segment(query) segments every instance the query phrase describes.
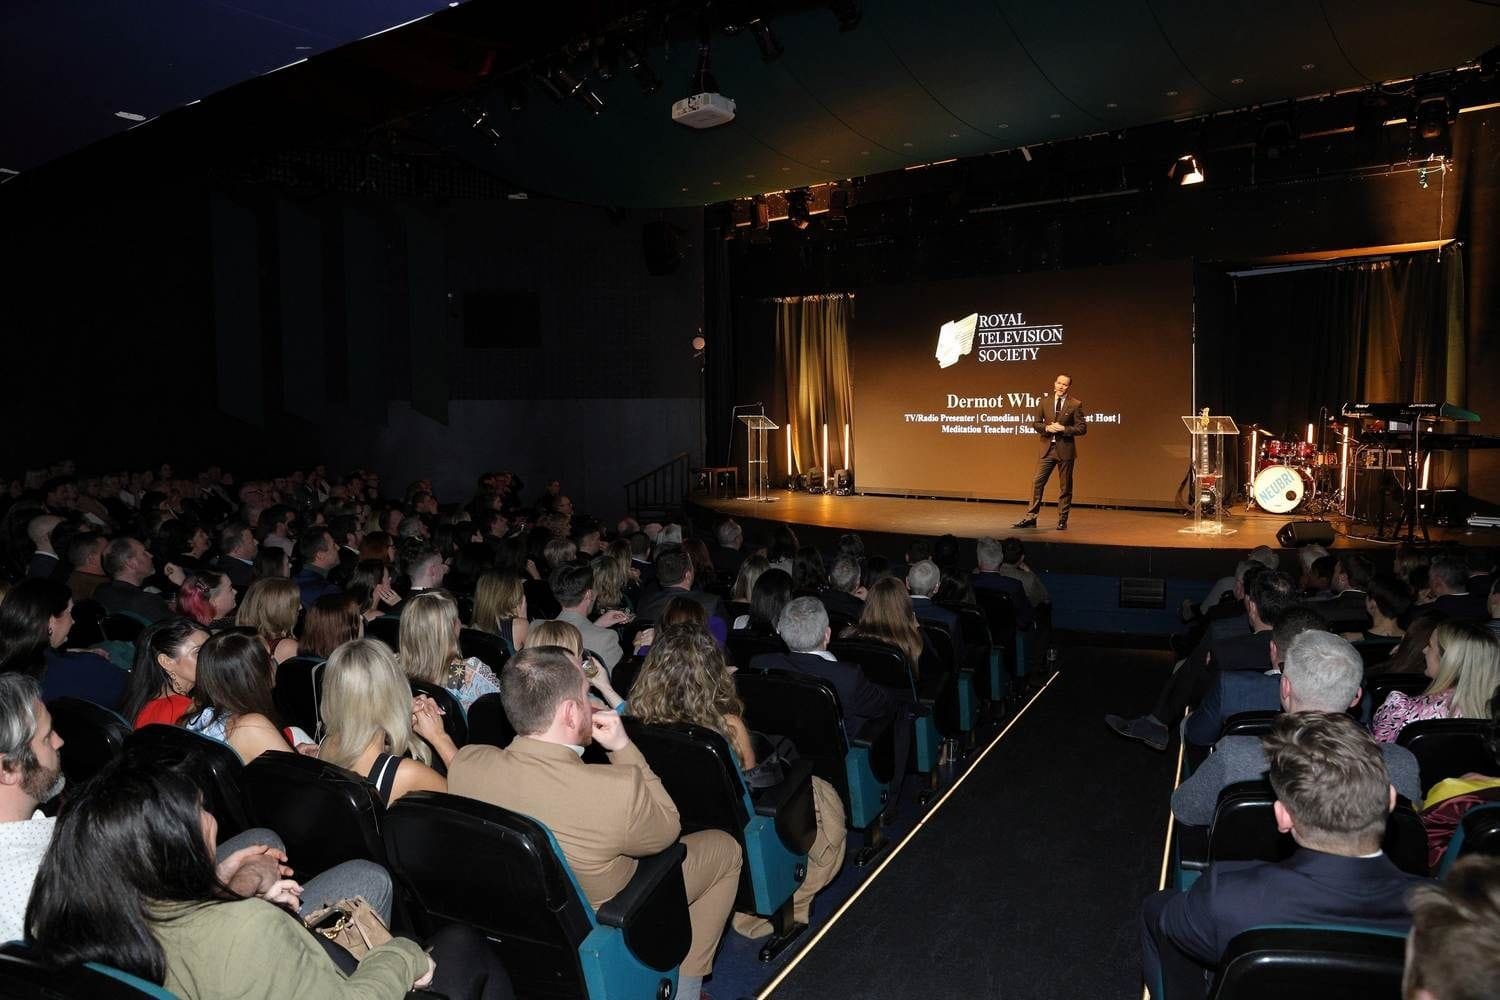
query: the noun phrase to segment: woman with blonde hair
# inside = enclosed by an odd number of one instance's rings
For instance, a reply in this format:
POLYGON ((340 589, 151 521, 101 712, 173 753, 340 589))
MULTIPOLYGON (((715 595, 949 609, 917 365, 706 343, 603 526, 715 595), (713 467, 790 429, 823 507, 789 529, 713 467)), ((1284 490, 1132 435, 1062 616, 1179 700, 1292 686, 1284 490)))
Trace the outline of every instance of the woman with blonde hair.
MULTIPOLYGON (((743 718, 744 708, 724 656, 711 635, 699 625, 682 624, 663 628, 632 686, 628 712, 648 725, 687 723, 718 732, 732 748, 747 782, 757 788, 761 778, 771 785, 779 779, 770 760, 762 768, 753 737, 743 718)), ((821 778, 812 777, 817 835, 808 856, 806 877, 793 896, 794 920, 806 925, 814 895, 836 876, 844 859, 846 840, 845 813, 837 792, 821 778)), ((736 914, 732 923, 738 933, 753 938, 768 936, 773 928, 768 921, 750 914, 736 914)))
POLYGON ((298 643, 292 636, 301 606, 300 591, 296 583, 289 579, 280 577, 268 577, 257 580, 250 585, 239 605, 235 620, 237 626, 253 628, 277 664, 298 655, 298 643))
POLYGON ((602 613, 613 610, 632 611, 633 607, 625 589, 629 580, 628 567, 623 567, 617 559, 607 553, 595 556, 590 562, 590 569, 593 575, 593 587, 595 594, 594 611, 602 613))
POLYGON ((363 775, 378 789, 383 803, 387 806, 409 792, 422 790, 447 791, 446 779, 430 766, 434 751, 446 768, 458 749, 446 732, 437 705, 427 696, 412 696, 407 678, 386 646, 375 639, 354 639, 333 650, 325 669, 321 710, 326 732, 317 755, 323 760, 363 775))
POLYGON ((552 647, 565 651, 584 672, 590 683, 599 693, 607 706, 621 712, 624 706, 624 700, 611 685, 608 671, 598 659, 584 649, 582 635, 578 628, 569 622, 553 619, 534 623, 530 631, 525 648, 552 647))
POLYGON ((1371 726, 1372 735, 1379 742, 1395 742, 1402 728, 1412 722, 1428 719, 1464 718, 1489 718, 1489 702, 1500 684, 1500 644, 1493 633, 1483 626, 1463 621, 1443 621, 1435 627, 1424 649, 1426 668, 1424 672, 1431 680, 1427 688, 1421 695, 1411 696, 1394 690, 1375 713, 1371 726))
POLYGON ((481 575, 476 583, 474 601, 473 628, 502 638, 511 653, 525 647, 528 631, 527 606, 523 580, 516 575, 490 571, 481 575))
POLYGON ((482 695, 500 692, 499 682, 489 665, 476 657, 462 658, 459 646, 461 623, 455 601, 444 590, 422 591, 403 603, 400 619, 399 640, 401 665, 407 677, 447 688, 466 709, 482 695))
POLYGON ((757 554, 746 558, 741 564, 731 593, 730 602, 747 605, 751 602, 755 584, 759 577, 770 568, 769 563, 765 557, 757 554))
POLYGON ((906 656, 915 676, 921 661, 924 642, 911 600, 903 581, 893 577, 885 577, 871 586, 858 621, 846 633, 847 637, 877 640, 899 648, 906 656))

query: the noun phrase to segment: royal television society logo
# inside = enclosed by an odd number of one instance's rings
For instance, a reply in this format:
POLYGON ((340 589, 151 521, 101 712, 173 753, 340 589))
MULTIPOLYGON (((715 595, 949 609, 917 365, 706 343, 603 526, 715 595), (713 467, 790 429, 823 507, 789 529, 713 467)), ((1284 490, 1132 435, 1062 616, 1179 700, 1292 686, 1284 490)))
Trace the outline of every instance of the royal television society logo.
POLYGON ((957 363, 961 357, 975 353, 980 363, 1031 361, 1038 360, 1042 348, 1062 345, 1064 341, 1064 326, 1028 324, 1024 312, 976 313, 957 320, 946 322, 941 326, 935 355, 941 368, 947 368, 957 363))

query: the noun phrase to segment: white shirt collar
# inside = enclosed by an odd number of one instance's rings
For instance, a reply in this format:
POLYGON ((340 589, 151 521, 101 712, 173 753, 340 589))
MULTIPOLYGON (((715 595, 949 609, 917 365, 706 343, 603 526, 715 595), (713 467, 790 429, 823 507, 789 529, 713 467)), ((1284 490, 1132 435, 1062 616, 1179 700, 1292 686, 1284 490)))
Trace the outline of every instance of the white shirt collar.
POLYGON ((837 662, 837 658, 833 654, 826 650, 810 650, 805 653, 818 656, 830 661, 837 662))

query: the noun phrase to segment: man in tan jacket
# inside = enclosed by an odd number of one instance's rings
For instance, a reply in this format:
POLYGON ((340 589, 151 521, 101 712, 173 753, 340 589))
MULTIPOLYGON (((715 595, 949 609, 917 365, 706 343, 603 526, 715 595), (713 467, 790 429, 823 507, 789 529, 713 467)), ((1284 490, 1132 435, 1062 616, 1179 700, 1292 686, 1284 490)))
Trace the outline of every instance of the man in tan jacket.
MULTIPOLYGON (((661 852, 680 838, 678 809, 624 729, 617 713, 591 705, 588 680, 568 656, 543 647, 521 651, 505 665, 501 680, 503 706, 518 735, 507 749, 471 744, 460 751, 449 767, 448 792, 488 802, 538 819, 552 831, 589 902, 596 908, 621 891, 635 874, 638 858, 661 852), (591 738, 609 752, 610 766, 585 764, 580 757, 591 738)), ((738 843, 721 831, 703 831, 680 837, 687 851, 683 869, 692 927, 692 945, 680 968, 679 1000, 696 1000, 735 901, 742 861, 738 843)))

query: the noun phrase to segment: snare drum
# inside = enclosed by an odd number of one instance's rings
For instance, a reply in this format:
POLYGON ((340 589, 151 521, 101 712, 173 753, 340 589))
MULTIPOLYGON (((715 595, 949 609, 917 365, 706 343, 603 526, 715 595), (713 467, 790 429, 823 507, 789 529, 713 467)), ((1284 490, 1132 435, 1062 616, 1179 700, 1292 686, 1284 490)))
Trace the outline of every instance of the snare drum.
POLYGON ((1251 494, 1254 501, 1261 509, 1273 514, 1284 514, 1293 512, 1314 495, 1316 488, 1312 478, 1305 470, 1287 465, 1272 465, 1257 474, 1252 484, 1251 494))

